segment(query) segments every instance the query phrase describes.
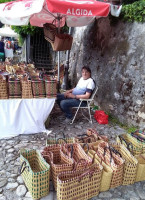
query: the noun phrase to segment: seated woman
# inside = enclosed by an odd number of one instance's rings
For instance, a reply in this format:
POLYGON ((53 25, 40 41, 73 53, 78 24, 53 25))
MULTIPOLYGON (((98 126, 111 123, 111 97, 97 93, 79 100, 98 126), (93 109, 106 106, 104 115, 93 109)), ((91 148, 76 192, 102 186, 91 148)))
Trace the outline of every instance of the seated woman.
MULTIPOLYGON (((62 94, 57 94, 57 102, 62 111, 66 114, 65 115, 66 118, 64 122, 68 123, 71 122, 72 118, 73 118, 73 113, 72 115, 71 108, 74 107, 78 107, 80 103, 80 100, 78 99, 89 99, 95 87, 95 85, 94 81, 91 77, 91 71, 89 67, 85 67, 85 65, 82 69, 82 76, 79 81, 76 87, 70 90, 69 90, 62 94)), ((86 102, 84 102, 80 105, 82 106, 86 106, 86 102)))

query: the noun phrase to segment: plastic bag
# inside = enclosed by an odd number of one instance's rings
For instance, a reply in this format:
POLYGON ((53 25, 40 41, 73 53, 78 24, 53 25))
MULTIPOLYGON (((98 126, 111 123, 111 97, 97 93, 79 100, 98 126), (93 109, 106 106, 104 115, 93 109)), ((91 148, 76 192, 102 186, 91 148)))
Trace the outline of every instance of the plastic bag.
POLYGON ((108 124, 108 114, 107 116, 103 110, 96 110, 94 116, 94 117, 99 124, 108 124))

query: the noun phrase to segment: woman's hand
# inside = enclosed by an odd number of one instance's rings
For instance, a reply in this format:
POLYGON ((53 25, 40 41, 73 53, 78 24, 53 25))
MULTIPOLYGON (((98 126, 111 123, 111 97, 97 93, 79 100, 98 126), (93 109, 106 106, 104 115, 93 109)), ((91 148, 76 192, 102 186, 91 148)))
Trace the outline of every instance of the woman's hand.
POLYGON ((70 93, 69 92, 66 96, 66 98, 76 98, 76 96, 74 94, 70 93))
POLYGON ((64 93, 65 98, 69 98, 68 95, 72 93, 73 89, 69 90, 68 90, 65 92, 64 93))

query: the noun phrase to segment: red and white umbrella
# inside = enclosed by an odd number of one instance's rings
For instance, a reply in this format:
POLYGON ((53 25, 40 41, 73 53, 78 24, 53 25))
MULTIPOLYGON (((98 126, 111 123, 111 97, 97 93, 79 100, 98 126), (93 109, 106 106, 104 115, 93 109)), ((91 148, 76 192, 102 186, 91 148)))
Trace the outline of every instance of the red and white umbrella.
MULTIPOLYGON (((93 21, 95 17, 107 17, 109 13, 110 9, 110 5, 109 3, 105 3, 93 0, 16 0, 18 1, 13 1, 5 3, 0 4, 0 21, 5 24, 14 25, 26 25, 30 22, 31 26, 36 26, 43 27, 43 24, 47 23, 51 23, 56 19, 60 19, 59 20, 59 26, 64 26, 65 22, 66 22, 69 27, 78 27, 87 25, 93 21)), ((58 21, 58 20, 57 20, 55 24, 57 25, 58 21)))
MULTIPOLYGON (((30 22, 31 25, 34 26, 42 27, 46 23, 52 23, 54 22, 56 26, 60 27, 64 26, 66 21, 68 27, 78 27, 85 26, 89 24, 97 17, 107 17, 109 13, 110 9, 110 5, 109 3, 105 3, 93 0, 16 0, 18 1, 13 1, 5 3, 0 4, 0 21, 4 24, 20 26, 21 25, 26 25, 30 22)), ((60 52, 58 52, 58 83, 60 78, 59 76, 60 60, 60 52)))

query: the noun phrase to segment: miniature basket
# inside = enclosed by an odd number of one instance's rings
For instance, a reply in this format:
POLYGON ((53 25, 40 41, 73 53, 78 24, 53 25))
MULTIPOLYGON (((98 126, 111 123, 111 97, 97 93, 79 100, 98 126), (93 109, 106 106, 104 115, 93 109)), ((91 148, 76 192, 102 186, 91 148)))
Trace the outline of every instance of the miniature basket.
POLYGON ((123 181, 122 185, 125 185, 134 184, 136 176, 138 163, 137 159, 133 156, 125 146, 120 144, 111 144, 112 148, 113 147, 121 154, 125 161, 124 166, 123 181))
POLYGON ((102 171, 102 167, 101 166, 97 164, 93 164, 92 166, 85 168, 83 170, 68 172, 62 173, 58 175, 57 182, 57 200, 87 200, 97 195, 98 195, 100 187, 102 171))
POLYGON ((45 84, 46 96, 48 98, 53 98, 57 96, 57 81, 55 80, 45 80, 45 84))
POLYGON ((6 79, 2 76, 0 76, 0 99, 8 99, 7 85, 6 79))
POLYGON ((32 80, 32 89, 34 98, 44 98, 46 95, 45 89, 45 85, 43 80, 32 80))
POLYGON ((20 159, 21 165, 20 172, 27 187, 33 199, 38 199, 45 196, 49 193, 49 181, 50 167, 43 158, 38 150, 28 150, 22 149, 24 150, 20 150, 20 159))
POLYGON ((19 79, 13 78, 9 78, 8 82, 9 94, 9 98, 21 98, 22 96, 21 84, 19 79))

